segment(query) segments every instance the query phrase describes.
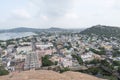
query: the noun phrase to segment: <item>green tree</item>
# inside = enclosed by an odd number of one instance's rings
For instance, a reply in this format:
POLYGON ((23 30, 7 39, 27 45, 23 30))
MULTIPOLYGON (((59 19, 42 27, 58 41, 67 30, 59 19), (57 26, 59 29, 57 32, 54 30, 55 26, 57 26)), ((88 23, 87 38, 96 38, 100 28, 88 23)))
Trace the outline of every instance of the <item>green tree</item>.
POLYGON ((0 66, 0 76, 4 75, 8 75, 10 73, 6 70, 4 70, 6 69, 2 66, 0 66))
POLYGON ((111 52, 113 53, 113 57, 115 57, 120 56, 120 51, 115 49, 111 52))
POLYGON ((94 59, 88 63, 92 64, 96 64, 100 63, 100 60, 96 59, 94 59))
POLYGON ((54 64, 50 59, 49 61, 49 55, 44 55, 46 56, 42 57, 42 66, 50 66, 54 64))
POLYGON ((101 60, 101 64, 105 66, 111 65, 108 63, 110 62, 108 62, 105 60, 101 60))
POLYGON ((120 61, 113 61, 113 65, 116 66, 120 66, 120 61))
POLYGON ((119 65, 117 72, 120 74, 120 67, 119 65))
POLYGON ((89 50, 96 54, 101 55, 105 55, 106 53, 105 49, 104 48, 100 48, 99 47, 100 51, 98 51, 92 48, 89 49, 89 50))
POLYGON ((62 69, 61 68, 60 73, 62 73, 68 71, 69 71, 71 70, 67 67, 66 67, 62 69))
POLYGON ((100 72, 101 71, 97 68, 90 68, 88 71, 93 75, 97 75, 99 71, 100 72))
POLYGON ((71 56, 76 59, 78 59, 76 60, 80 63, 78 64, 83 64, 83 61, 81 57, 74 54, 71 56))
POLYGON ((103 66, 108 68, 108 69, 112 71, 114 68, 114 66, 113 65, 109 65, 111 64, 105 60, 101 60, 101 65, 103 65, 103 66))

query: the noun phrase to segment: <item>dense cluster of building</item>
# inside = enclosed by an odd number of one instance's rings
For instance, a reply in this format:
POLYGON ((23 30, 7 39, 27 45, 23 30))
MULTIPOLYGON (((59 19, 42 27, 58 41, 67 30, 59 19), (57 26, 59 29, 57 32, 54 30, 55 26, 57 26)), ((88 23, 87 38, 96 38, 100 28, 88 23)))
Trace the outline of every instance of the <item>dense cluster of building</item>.
POLYGON ((7 70, 12 71, 18 71, 34 69, 40 69, 42 66, 42 57, 46 56, 44 55, 49 55, 50 57, 49 61, 50 60, 53 62, 57 62, 56 66, 65 67, 79 67, 84 65, 82 63, 81 65, 77 59, 78 58, 74 58, 73 55, 77 55, 81 59, 83 63, 91 61, 95 59, 101 60, 108 59, 116 60, 120 60, 120 57, 118 56, 113 56, 113 54, 112 52, 114 48, 117 48, 119 51, 119 43, 118 39, 114 38, 111 38, 109 39, 105 37, 100 37, 96 35, 89 36, 85 35, 82 35, 78 33, 60 34, 55 33, 51 35, 49 34, 45 34, 33 36, 31 36, 24 38, 17 39, 13 40, 13 44, 6 45, 6 44, 7 42, 6 41, 2 41, 1 44, 6 46, 6 49, 0 48, 0 65, 3 65, 7 70), (92 49, 93 49, 97 51, 101 51, 100 47, 105 49, 105 54, 100 55, 91 50, 92 49))

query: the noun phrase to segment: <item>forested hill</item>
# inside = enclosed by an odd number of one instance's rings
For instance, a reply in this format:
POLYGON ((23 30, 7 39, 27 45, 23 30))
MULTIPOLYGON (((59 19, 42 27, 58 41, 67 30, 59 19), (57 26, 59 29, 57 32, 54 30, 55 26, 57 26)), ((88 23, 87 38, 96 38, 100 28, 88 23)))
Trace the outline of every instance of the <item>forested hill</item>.
POLYGON ((97 25, 86 29, 85 30, 80 32, 80 34, 84 34, 88 35, 95 34, 100 36, 111 37, 115 37, 120 38, 120 28, 118 27, 107 26, 101 25, 97 25))

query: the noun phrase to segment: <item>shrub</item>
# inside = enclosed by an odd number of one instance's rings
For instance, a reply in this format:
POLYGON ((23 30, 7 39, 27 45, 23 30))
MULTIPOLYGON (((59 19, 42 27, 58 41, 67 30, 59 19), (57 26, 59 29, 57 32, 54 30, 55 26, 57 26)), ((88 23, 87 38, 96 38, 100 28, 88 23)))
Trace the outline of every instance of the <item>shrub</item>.
POLYGON ((6 70, 5 70, 3 66, 0 66, 0 76, 4 75, 8 75, 10 73, 6 70))
POLYGON ((69 71, 71 70, 67 67, 66 67, 62 69, 61 68, 60 73, 62 73, 68 71, 69 71))

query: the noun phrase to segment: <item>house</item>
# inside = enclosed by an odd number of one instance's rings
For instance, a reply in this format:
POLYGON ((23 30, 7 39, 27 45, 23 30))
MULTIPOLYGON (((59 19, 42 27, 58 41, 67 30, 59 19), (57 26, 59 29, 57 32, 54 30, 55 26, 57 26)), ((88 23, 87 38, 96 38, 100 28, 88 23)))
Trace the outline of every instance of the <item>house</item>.
POLYGON ((72 60, 64 58, 64 59, 61 60, 63 68, 64 67, 68 67, 72 66, 72 60))
POLYGON ((88 61, 90 61, 94 59, 94 55, 93 57, 94 53, 90 51, 91 52, 89 52, 82 54, 81 53, 81 57, 83 61, 83 62, 88 61))
POLYGON ((22 52, 28 53, 28 52, 32 51, 32 47, 30 46, 22 46, 24 47, 19 46, 17 49, 17 52, 18 54, 22 52))
POLYGON ((7 50, 7 54, 10 54, 14 52, 15 50, 14 46, 15 48, 15 45, 8 45, 7 50))

